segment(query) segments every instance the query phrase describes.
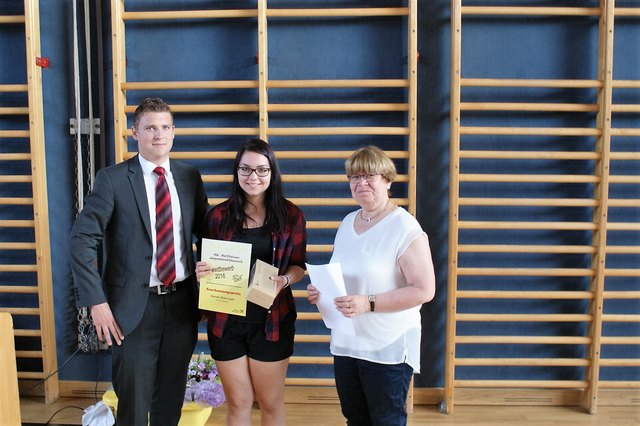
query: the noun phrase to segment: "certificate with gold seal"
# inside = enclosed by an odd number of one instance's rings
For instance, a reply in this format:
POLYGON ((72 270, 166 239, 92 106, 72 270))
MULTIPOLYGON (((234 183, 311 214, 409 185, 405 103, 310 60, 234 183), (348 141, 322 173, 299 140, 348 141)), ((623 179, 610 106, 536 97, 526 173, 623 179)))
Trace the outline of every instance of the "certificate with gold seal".
POLYGON ((252 244, 220 240, 202 239, 201 260, 206 262, 211 266, 212 272, 207 276, 200 278, 199 301, 199 309, 243 316, 246 315, 247 296, 252 244))

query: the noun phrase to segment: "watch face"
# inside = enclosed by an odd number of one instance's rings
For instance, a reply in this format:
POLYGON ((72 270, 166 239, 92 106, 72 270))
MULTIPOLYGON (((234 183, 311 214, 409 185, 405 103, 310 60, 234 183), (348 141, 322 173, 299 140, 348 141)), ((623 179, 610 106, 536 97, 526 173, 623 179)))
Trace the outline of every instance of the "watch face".
POLYGON ((369 295, 368 300, 371 302, 375 302, 375 295, 369 295))

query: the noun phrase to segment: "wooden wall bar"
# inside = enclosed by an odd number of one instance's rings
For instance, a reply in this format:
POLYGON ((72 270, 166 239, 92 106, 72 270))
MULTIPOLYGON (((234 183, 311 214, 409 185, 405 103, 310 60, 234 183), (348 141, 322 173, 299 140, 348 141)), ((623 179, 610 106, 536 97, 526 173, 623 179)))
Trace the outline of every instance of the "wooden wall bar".
MULTIPOLYGON (((614 104, 614 91, 637 90, 639 81, 614 80, 614 35, 618 18, 639 16, 640 8, 616 8, 614 1, 601 1, 600 7, 577 7, 465 6, 461 0, 452 0, 451 139, 450 204, 446 362, 445 387, 441 411, 453 412, 455 392, 469 388, 529 390, 537 388, 578 390, 586 411, 596 413, 600 388, 639 389, 640 381, 602 379, 605 369, 638 366, 638 336, 621 334, 620 324, 640 324, 638 281, 640 268, 635 260, 640 252, 638 187, 640 180, 633 165, 640 159, 638 142, 624 144, 640 132, 637 127, 616 127, 616 114, 639 114, 640 104, 614 104), (554 22, 584 20, 597 26, 598 44, 587 50, 598 51, 597 73, 592 80, 559 78, 493 78, 485 74, 480 78, 463 73, 466 52, 463 48, 465 30, 479 17, 492 20, 497 27, 553 17, 554 22), (479 111, 494 122, 508 114, 584 114, 587 122, 593 117, 593 126, 543 126, 496 125, 488 126, 464 125, 479 111), (529 379, 532 368, 554 367, 558 377, 581 375, 581 380, 529 379), (544 190, 552 185, 566 193, 592 193, 592 197, 545 196, 544 190), (509 380, 494 377, 483 367, 511 368, 509 380), (529 94, 506 102, 496 101, 508 89, 529 94), (503 141, 505 149, 479 149, 478 137, 487 142, 503 141), (570 94, 578 89, 592 94, 591 101, 576 103, 570 94), (513 305, 502 312, 487 312, 487 303, 500 304, 502 300, 513 305), (585 174, 550 166, 554 163, 573 164, 585 174), (505 349, 502 356, 479 355, 492 352, 487 345, 505 349), (549 218, 562 208, 572 210, 561 220, 549 218), (510 172, 495 166, 515 162, 521 167, 510 172), (554 140, 556 145, 569 146, 573 149, 551 149, 544 141, 554 140), (532 332, 531 324, 548 324, 545 332, 532 332), (471 242, 476 231, 485 232, 483 242, 471 242), (468 366, 475 367, 472 379, 462 378, 468 366), (631 349, 616 356, 614 344, 631 349), (553 96, 544 94, 546 89, 560 89, 553 96), (543 241, 553 240, 574 242, 550 244, 543 241), (493 214, 478 215, 478 209, 485 209, 493 214), (553 268, 551 258, 564 266, 553 268), (519 259, 534 259, 517 266, 519 259), (619 306, 621 300, 635 302, 619 306), (568 324, 553 329, 552 324, 568 324), (570 358, 559 353, 574 353, 570 358), (519 350, 512 345, 530 348, 519 350)), ((502 63, 502 75, 517 74, 510 63, 502 63)))
MULTIPOLYGON (((278 1, 257 0, 255 8, 228 10, 133 11, 134 2, 112 1, 113 38, 115 142, 116 162, 132 157, 136 152, 128 139, 132 135, 126 118, 131 119, 137 101, 130 101, 132 94, 144 92, 163 97, 181 90, 210 91, 255 91, 257 103, 171 103, 172 108, 178 119, 183 114, 213 116, 218 113, 248 113, 257 116, 252 127, 223 127, 204 124, 200 127, 177 127, 172 158, 187 160, 229 160, 235 157, 235 150, 220 149, 206 137, 259 137, 269 141, 341 136, 346 141, 356 137, 400 138, 404 141, 400 150, 386 150, 403 170, 396 181, 405 188, 392 199, 415 215, 416 196, 417 60, 417 0, 405 1, 406 7, 372 8, 375 2, 363 2, 362 8, 326 8, 288 9, 278 8, 278 1), (321 20, 350 23, 394 17, 406 39, 406 75, 393 78, 376 78, 294 79, 274 79, 270 72, 269 42, 274 22, 313 18, 314 22, 321 20), (256 73, 253 79, 178 81, 136 81, 128 76, 126 42, 130 26, 143 21, 153 20, 155 25, 174 25, 178 22, 194 20, 213 26, 224 24, 228 19, 243 20, 255 24, 257 38, 256 73), (328 121, 312 126, 278 126, 274 124, 273 115, 288 114, 330 113, 335 114, 365 113, 402 114, 404 120, 396 125, 341 126, 328 121), (320 103, 315 95, 306 101, 299 94, 309 89, 317 91, 366 89, 397 90, 406 102, 392 102, 351 99, 347 102, 327 99, 320 103), (181 137, 204 137, 200 150, 180 149, 181 137), (295 93, 293 98, 283 100, 281 93, 295 93), (275 92, 279 101, 273 101, 275 92)), ((346 189, 346 181, 341 165, 338 172, 321 170, 287 173, 283 164, 304 164, 301 162, 333 161, 340 165, 354 150, 349 147, 343 149, 327 146, 326 149, 276 149, 287 189, 306 184, 316 184, 317 189, 324 184, 345 185, 345 191, 339 196, 323 196, 323 190, 287 197, 304 210, 337 207, 357 207, 346 189)), ((324 355, 294 356, 290 363, 312 365, 333 363, 328 348, 328 330, 321 334, 298 333, 295 345, 322 345, 324 355)), ((336 230, 343 215, 306 219, 310 231, 308 249, 310 256, 317 253, 327 255, 333 250, 328 241, 315 239, 313 231, 336 230)), ((334 386, 333 378, 287 377, 287 385, 334 386)), ((232 181, 232 175, 202 172, 205 184, 227 183, 232 181)), ((298 313, 298 323, 321 323, 321 316, 315 311, 298 313)), ((223 201, 228 194, 209 193, 211 204, 223 201)), ((307 298, 302 284, 293 294, 302 302, 307 298)), ((201 333, 200 340, 206 340, 206 334, 201 333)), ((381 55, 376 61, 387 61, 381 55)))
POLYGON ((5 237, 0 245, 0 292, 8 300, 14 300, 10 306, 0 306, 0 311, 12 314, 15 329, 18 378, 40 380, 48 378, 41 386, 47 402, 52 402, 58 398, 59 392, 58 376, 53 374, 57 369, 49 229, 46 167, 43 116, 41 68, 35 62, 40 56, 40 35, 39 4, 38 0, 24 0, 24 14, 19 16, 0 16, 0 31, 8 25, 24 26, 24 48, 26 52, 27 64, 15 64, 24 68, 24 84, 5 84, 0 80, 0 95, 25 93, 26 105, 16 105, 10 96, 0 98, 8 105, 0 104, 0 122, 6 122, 4 129, 16 126, 15 130, 0 130, 0 141, 13 144, 20 143, 20 152, 0 153, 0 167, 6 170, 25 170, 21 165, 28 161, 27 173, 3 174, 0 180, 11 194, 21 192, 23 196, 0 196, 3 214, 0 220, 0 228, 5 237), (32 217, 27 219, 4 219, 8 217, 32 217))
MULTIPOLYGON (((518 5, 482 6, 451 0, 451 52, 449 238, 444 389, 423 389, 422 401, 441 399, 441 411, 452 412, 456 404, 520 403, 530 395, 534 404, 545 405, 540 395, 549 394, 549 404, 579 403, 590 413, 624 393, 623 403, 632 403, 640 388, 640 381, 621 378, 619 372, 639 368, 640 284, 640 177, 637 170, 640 155, 638 122, 640 81, 617 77, 615 34, 621 26, 638 25, 640 7, 617 7, 614 0, 584 1, 586 6, 524 7, 518 5), (493 28, 532 21, 591 25, 598 38, 569 41, 597 53, 597 64, 590 75, 520 75, 505 62, 499 75, 466 75, 463 39, 476 20, 492 20, 493 28), (512 392, 524 397, 513 402, 495 396, 512 392), (578 124, 558 124, 569 114, 578 124)), ((137 100, 149 94, 179 100, 182 93, 222 93, 197 103, 190 100, 171 102, 176 118, 199 124, 179 127, 172 157, 204 166, 203 177, 213 205, 229 195, 220 189, 232 180, 223 167, 207 168, 210 163, 230 164, 236 148, 222 141, 260 137, 286 149, 276 149, 291 200, 308 212, 309 256, 328 256, 333 247, 326 235, 336 230, 346 210, 355 208, 340 168, 315 166, 331 162, 341 164, 362 140, 402 141, 387 151, 401 169, 392 200, 415 214, 417 174, 417 0, 400 1, 401 7, 376 7, 375 2, 352 8, 280 9, 276 0, 256 0, 255 7, 235 10, 143 10, 132 0, 111 1, 115 162, 135 156, 129 128, 137 100), (404 33, 403 76, 275 79, 270 55, 278 24, 285 22, 365 22, 387 18, 404 33), (255 73, 249 78, 144 80, 128 62, 127 39, 147 23, 173 30, 184 21, 212 27, 230 22, 248 22, 256 38, 255 73), (283 124, 282 117, 311 115, 335 117, 362 114, 400 116, 399 120, 348 126, 330 119, 311 125, 283 124), (322 99, 317 94, 360 90, 398 92, 402 100, 322 99), (290 141, 338 138, 345 146, 335 145, 289 148, 290 141), (252 123, 223 125, 224 117, 253 117, 252 123), (344 184, 344 193, 323 191, 344 184), (245 101, 234 93, 251 93, 251 101, 245 101)), ((0 176, 3 188, 30 188, 31 194, 0 193, 2 233, 9 236, 0 243, 0 294, 19 301, 0 308, 13 316, 19 379, 40 380, 51 375, 43 386, 46 401, 54 401, 59 393, 56 365, 40 67, 34 61, 40 56, 38 0, 24 0, 24 16, 0 16, 0 29, 24 26, 26 58, 24 82, 0 82, 0 141, 24 143, 18 152, 0 152, 0 166, 12 171, 0 176), (24 105, 3 102, 13 94, 28 100, 24 105)), ((299 332, 295 344, 323 348, 322 352, 292 356, 292 370, 302 366, 322 368, 331 364, 328 332, 299 332)), ((309 394, 287 393, 295 401, 322 394, 335 403, 333 378, 290 376, 286 384, 309 394)), ((302 329, 322 329, 317 311, 301 309, 298 319, 302 329)), ((293 293, 303 307, 306 293, 301 285, 293 293)))

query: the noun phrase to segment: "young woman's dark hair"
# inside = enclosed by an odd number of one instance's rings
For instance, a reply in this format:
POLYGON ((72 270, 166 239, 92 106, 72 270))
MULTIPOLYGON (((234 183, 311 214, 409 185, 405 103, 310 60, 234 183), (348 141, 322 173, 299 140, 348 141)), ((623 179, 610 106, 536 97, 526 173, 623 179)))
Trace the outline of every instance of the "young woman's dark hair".
POLYGON ((250 139, 244 143, 238 152, 234 161, 233 170, 233 185, 230 200, 229 213, 224 219, 222 227, 225 231, 232 230, 235 232, 242 232, 245 219, 245 194, 239 183, 238 176, 238 168, 243 154, 248 151, 257 153, 266 157, 269 161, 270 173, 270 184, 265 193, 265 198, 264 202, 265 206, 266 214, 264 225, 272 232, 279 232, 283 229, 287 214, 282 189, 281 175, 275 155, 270 145, 266 142, 260 139, 250 139))

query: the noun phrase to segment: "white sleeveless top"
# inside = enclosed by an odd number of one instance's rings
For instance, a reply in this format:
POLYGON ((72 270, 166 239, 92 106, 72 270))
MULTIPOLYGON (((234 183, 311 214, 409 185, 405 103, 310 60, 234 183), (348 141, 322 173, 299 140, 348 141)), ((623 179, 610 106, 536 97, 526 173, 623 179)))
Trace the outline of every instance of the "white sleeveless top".
MULTIPOLYGON (((331 263, 340 263, 346 288, 348 294, 361 294, 366 295, 382 293, 407 285, 400 269, 399 259, 413 241, 424 233, 416 219, 403 208, 397 208, 365 232, 359 235, 354 231, 354 222, 361 210, 348 214, 342 222, 337 232, 331 263)), ((332 330, 330 349, 332 354, 338 356, 346 356, 384 364, 397 364, 405 362, 412 367, 415 373, 419 373, 420 367, 421 318, 420 305, 410 309, 393 312, 366 312, 353 318, 356 336, 332 330)))

